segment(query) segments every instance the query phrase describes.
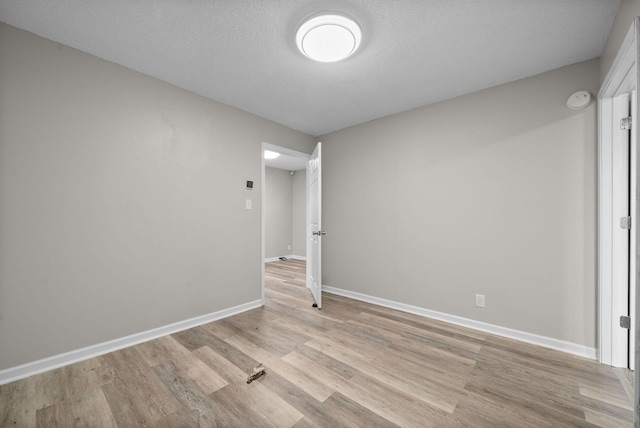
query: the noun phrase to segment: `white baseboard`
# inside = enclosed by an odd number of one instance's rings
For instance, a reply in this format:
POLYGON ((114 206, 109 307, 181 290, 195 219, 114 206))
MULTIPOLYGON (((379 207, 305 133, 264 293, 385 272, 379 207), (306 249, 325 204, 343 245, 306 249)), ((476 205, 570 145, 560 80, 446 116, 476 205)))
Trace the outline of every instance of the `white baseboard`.
POLYGON ((65 366, 155 339, 161 337, 221 319, 263 306, 261 299, 205 315, 196 317, 146 331, 79 349, 3 370, 0 370, 0 385, 8 383, 47 371, 65 366))
MULTIPOLYGON (((8 383, 34 375, 149 341, 154 339, 181 331, 257 308, 263 305, 261 300, 256 300, 248 303, 150 330, 57 355, 0 371, 0 385, 8 383)), ((596 349, 582 345, 490 324, 410 305, 329 286, 323 285, 322 289, 326 292, 417 315, 438 320, 508 338, 565 352, 574 355, 594 360, 596 359, 596 349)))
POLYGON ((596 348, 589 347, 582 345, 499 326, 427 309, 342 289, 329 286, 323 285, 321 290, 334 294, 401 311, 437 320, 464 327, 470 328, 492 334, 552 349, 578 356, 594 360, 597 358, 596 348))
MULTIPOLYGON (((292 255, 288 255, 284 256, 280 256, 289 259, 300 260, 305 261, 308 259, 304 256, 292 255)), ((280 257, 271 257, 269 258, 265 258, 265 263, 277 261, 281 260, 280 259, 280 257)))

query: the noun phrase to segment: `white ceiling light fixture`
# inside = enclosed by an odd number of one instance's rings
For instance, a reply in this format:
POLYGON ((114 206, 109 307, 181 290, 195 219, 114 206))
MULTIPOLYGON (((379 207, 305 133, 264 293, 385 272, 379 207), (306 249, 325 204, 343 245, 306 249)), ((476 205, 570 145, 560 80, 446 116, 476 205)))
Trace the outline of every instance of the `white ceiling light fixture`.
POLYGON ((362 36, 361 30, 358 24, 352 19, 346 16, 332 12, 314 16, 304 21, 299 27, 296 34, 296 43, 301 52, 306 56, 314 60, 321 62, 336 62, 345 59, 353 54, 358 48, 361 42, 362 36))
POLYGON ((590 104, 591 100, 591 95, 588 91, 579 91, 574 93, 568 98, 567 103, 567 107, 574 110, 581 109, 586 107, 590 104))
POLYGON ((267 159, 275 159, 279 157, 280 155, 280 153, 268 150, 265 150, 264 153, 264 158, 267 159))

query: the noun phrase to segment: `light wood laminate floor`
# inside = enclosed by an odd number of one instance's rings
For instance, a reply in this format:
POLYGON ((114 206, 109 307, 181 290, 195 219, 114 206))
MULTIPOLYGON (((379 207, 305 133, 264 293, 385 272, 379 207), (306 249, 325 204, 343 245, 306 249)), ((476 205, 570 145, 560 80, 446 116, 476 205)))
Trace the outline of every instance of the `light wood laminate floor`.
POLYGON ((418 427, 627 427, 632 425, 632 406, 621 375, 613 369, 589 360, 325 293, 323 310, 316 310, 304 282, 304 262, 292 260, 267 264, 265 307, 12 383, 0 387, 0 427, 206 427, 221 426, 290 427, 388 426, 418 427), (247 385, 247 372, 261 361, 266 368, 266 375, 247 385))

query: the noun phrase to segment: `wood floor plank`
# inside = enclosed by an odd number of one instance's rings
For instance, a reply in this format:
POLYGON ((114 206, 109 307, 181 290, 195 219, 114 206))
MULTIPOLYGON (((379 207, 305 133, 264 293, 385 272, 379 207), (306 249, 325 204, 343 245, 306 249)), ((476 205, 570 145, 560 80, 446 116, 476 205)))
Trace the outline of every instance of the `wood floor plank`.
MULTIPOLYGON (((481 428, 488 428, 499 427, 509 428, 516 427, 521 428, 566 427, 566 424, 556 420, 549 419, 548 415, 539 414, 521 409, 522 408, 512 406, 510 402, 503 401, 481 393, 476 394, 472 393, 468 393, 468 395, 460 398, 458 405, 453 414, 449 416, 454 426, 458 427, 481 428)), ((577 422, 576 426, 590 427, 592 425, 585 421, 583 423, 577 422)))
POLYGON ((402 328, 398 328, 396 324, 385 324, 384 320, 379 320, 372 319, 368 313, 362 311, 359 316, 346 322, 345 324, 354 326, 365 331, 373 332, 384 337, 391 342, 389 348, 398 350, 402 352, 413 352, 428 357, 427 360, 433 362, 437 365, 443 365, 450 366, 456 363, 460 363, 459 369, 464 369, 465 365, 469 369, 475 365, 476 359, 467 357, 462 355, 458 352, 449 352, 439 348, 426 345, 424 340, 413 340, 405 336, 402 328))
POLYGON ((242 389, 238 389, 243 395, 231 394, 229 388, 227 388, 219 394, 230 394, 235 399, 246 402, 252 407, 262 414, 268 420, 276 426, 291 426, 304 417, 303 415, 281 398, 270 391, 259 382, 256 381, 251 384, 246 384, 247 374, 243 372, 218 354, 214 352, 208 346, 194 350, 194 354, 213 369, 226 375, 226 379, 229 384, 242 386, 242 389))
MULTIPOLYGON (((462 388, 476 361, 450 353, 431 348, 422 343, 411 341, 392 332, 386 336, 391 342, 388 346, 384 346, 383 352, 377 355, 384 365, 393 365, 397 361, 404 361, 398 370, 408 371, 412 379, 422 379, 428 382, 436 382, 448 387, 462 388)), ((344 324, 354 326, 361 330, 368 331, 370 326, 351 320, 344 324)))
POLYGON ((306 342, 312 339, 312 337, 301 333, 294 329, 289 328, 287 325, 275 323, 264 319, 270 317, 264 314, 264 311, 260 311, 260 317, 246 317, 242 318, 238 317, 232 321, 233 325, 237 327, 239 335, 268 351, 272 354, 280 357, 288 353, 301 347, 306 342))
POLYGON ((341 361, 338 360, 322 352, 307 346, 305 346, 295 351, 298 353, 321 365, 326 369, 348 380, 358 373, 358 370, 341 361))
POLYGON ((305 282, 305 261, 285 260, 266 264, 266 299, 263 307, 5 385, 0 386, 0 427, 151 427, 155 428, 231 426, 282 427, 458 427, 481 428, 510 427, 524 428, 557 427, 632 427, 631 376, 596 362, 541 347, 335 295, 324 294, 324 309, 311 308, 312 299, 305 282), (260 362, 266 367, 266 374, 247 385, 247 373, 260 362))
POLYGON ((330 310, 321 310, 312 307, 312 304, 306 299, 300 299, 294 298, 283 292, 278 292, 271 290, 266 291, 267 296, 272 296, 276 298, 279 303, 292 307, 301 308, 302 311, 312 316, 312 318, 320 318, 338 323, 342 323, 344 319, 337 314, 332 313, 330 310))
POLYGON ((536 408, 539 414, 544 411, 550 413, 562 413, 575 418, 584 418, 584 412, 580 409, 570 405, 566 400, 560 399, 557 394, 552 396, 546 395, 533 385, 519 384, 509 383, 508 394, 505 395, 505 383, 499 380, 488 377, 482 376, 474 380, 470 380, 465 387, 465 390, 479 394, 485 394, 495 400, 503 402, 508 402, 515 406, 527 409, 536 408))
POLYGON ((317 400, 322 402, 332 394, 334 390, 327 386, 317 382, 312 376, 305 372, 262 349, 240 336, 233 336, 225 340, 227 342, 256 359, 262 362, 268 373, 274 371, 299 387, 317 400))
POLYGON ((338 391, 350 399, 394 424, 405 427, 448 427, 446 417, 448 412, 429 405, 409 394, 404 393, 400 390, 390 389, 386 383, 364 374, 359 374, 338 391))
POLYGON ((230 331, 230 327, 227 326, 226 320, 221 320, 220 322, 207 324, 203 326, 196 327, 173 334, 172 337, 180 343, 185 348, 190 351, 212 344, 216 347, 216 344, 224 344, 223 340, 208 328, 212 324, 221 325, 225 325, 225 330, 229 332, 229 337, 238 333, 237 329, 233 327, 233 331, 230 331))
MULTIPOLYGON (((613 372, 619 380, 622 385, 629 401, 631 404, 634 400, 634 391, 633 384, 634 372, 626 368, 612 368, 613 372)), ((614 387, 612 394, 616 394, 618 392, 614 387)))
POLYGON ((322 384, 334 391, 338 390, 341 386, 349 381, 343 377, 338 375, 323 365, 312 360, 296 352, 292 352, 282 358, 282 360, 306 373, 318 383, 322 384))
POLYGON ((321 426, 311 421, 308 417, 305 417, 292 426, 294 428, 321 428, 321 426))
POLYGON ((427 330, 444 335, 452 336, 468 340, 474 343, 482 344, 490 335, 484 332, 465 327, 444 322, 436 319, 417 316, 411 313, 403 312, 393 309, 385 307, 373 305, 368 305, 362 309, 365 312, 374 315, 403 323, 423 330, 427 330))
POLYGON ((70 399, 43 408, 36 411, 36 428, 46 428, 54 426, 69 427, 103 427, 116 428, 117 424, 115 420, 102 390, 100 389, 95 389, 80 396, 76 396, 70 399))
POLYGON ((319 328, 323 328, 327 330, 337 328, 342 322, 338 320, 324 317, 319 315, 321 310, 310 308, 302 308, 288 305, 284 302, 273 300, 267 300, 266 305, 267 309, 273 310, 291 319, 292 322, 298 322, 313 325, 319 328))
POLYGON ((284 400, 270 391, 258 381, 255 381, 250 384, 245 383, 232 384, 223 391, 217 393, 220 397, 224 397, 227 403, 242 403, 243 414, 247 408, 261 415, 266 423, 275 427, 287 427, 292 426, 305 416, 284 400))
POLYGON ((482 357, 487 357, 491 360, 500 362, 507 365, 515 365, 525 367, 531 367, 556 377, 565 379, 573 383, 579 383, 585 386, 591 386, 596 389, 613 387, 615 390, 619 390, 620 382, 612 367, 600 364, 594 361, 530 344, 518 342, 510 339, 493 336, 489 336, 485 342, 480 353, 482 357))
POLYGON ((627 428, 631 426, 633 422, 628 419, 624 420, 599 413, 588 409, 585 413, 585 420, 589 423, 602 428, 627 428))
POLYGON ((417 323, 407 323, 371 314, 364 313, 360 315, 366 322, 384 329, 390 329, 404 335, 410 333, 416 336, 442 343, 448 345, 454 349, 460 349, 472 352, 479 352, 482 347, 482 344, 471 341, 464 337, 453 334, 444 334, 436 329, 432 329, 426 328, 422 325, 414 325, 417 323))
POLYGON ((234 426, 240 426, 242 415, 233 413, 228 407, 214 402, 208 398, 206 394, 195 385, 188 380, 181 376, 177 368, 171 363, 162 363, 153 367, 153 370, 171 393, 183 406, 191 411, 191 415, 196 417, 198 426, 205 427, 234 426))
POLYGON ((237 384, 232 384, 224 388, 224 389, 210 395, 209 400, 219 408, 223 408, 227 414, 233 416, 234 421, 230 426, 227 421, 226 423, 218 426, 257 427, 276 428, 277 426, 266 418, 267 417, 248 405, 247 400, 238 400, 240 386, 237 384))
POLYGON ((222 377, 228 384, 235 383, 242 383, 247 381, 247 373, 243 371, 221 355, 217 353, 207 346, 202 347, 194 350, 193 352, 199 359, 222 377))
POLYGON ((345 331, 331 333, 332 343, 341 345, 343 351, 347 352, 352 346, 360 351, 356 354, 352 353, 350 363, 361 371, 382 379, 389 384, 426 402, 449 412, 455 408, 456 400, 448 398, 453 396, 455 389, 461 390, 466 382, 455 369, 451 371, 431 369, 425 361, 412 361, 406 354, 383 345, 378 342, 356 337, 345 331), (398 361, 403 361, 399 365, 398 361))
MULTIPOLYGON (((306 322, 280 313, 271 320, 271 324, 281 327, 285 327, 309 338, 326 337, 327 331, 332 328, 320 327, 315 322, 306 322)), ((267 307, 265 311, 272 314, 276 314, 276 312, 267 307)), ((336 324, 331 327, 334 328, 338 325, 336 324)))
POLYGON ((609 404, 618 408, 627 410, 632 411, 633 407, 626 396, 616 395, 607 394, 600 390, 596 390, 591 388, 586 388, 582 387, 578 389, 582 396, 592 398, 600 402, 609 404))
MULTIPOLYGON (((170 362, 174 364, 179 372, 185 377, 189 379, 199 386, 205 394, 209 394, 227 385, 227 382, 214 371, 200 360, 191 352, 175 339, 171 336, 165 336, 154 341, 154 346, 159 350, 159 354, 155 355, 150 359, 145 358, 150 366, 170 362)), ((146 349, 144 345, 139 349, 146 349)))
POLYGON ((320 339, 314 339, 306 344, 309 346, 347 363, 361 372, 378 379, 390 388, 394 394, 401 391, 405 394, 422 401, 424 405, 430 405, 450 413, 454 410, 457 402, 449 393, 441 394, 440 391, 447 388, 425 381, 420 383, 414 382, 412 373, 402 372, 401 376, 396 364, 391 366, 370 356, 376 352, 365 353, 352 349, 349 340, 339 341, 324 341, 320 339))
POLYGON ((484 360, 478 362, 466 386, 477 385, 482 385, 484 390, 502 390, 506 384, 509 388, 509 395, 531 403, 582 418, 584 417, 584 404, 589 404, 592 410, 615 417, 625 417, 631 414, 631 407, 629 402, 625 408, 623 405, 627 395, 622 392, 613 395, 583 388, 579 385, 566 382, 566 378, 560 378, 541 371, 534 367, 527 367, 520 365, 515 365, 506 367, 498 361, 484 360), (592 400, 591 395, 597 398, 592 400), (620 403, 621 407, 615 406, 620 403))
MULTIPOLYGON (((294 307, 301 307, 299 308, 311 307, 312 303, 312 299, 305 293, 295 289, 291 293, 289 287, 273 287, 265 289, 265 295, 268 297, 294 307)), ((323 314, 316 314, 319 316, 326 318, 323 314)))
POLYGON ((184 331, 173 336, 189 349, 194 350, 206 346, 210 347, 213 351, 219 354, 238 368, 244 372, 256 366, 259 362, 228 343, 227 341, 220 338, 206 329, 202 329, 198 328, 190 329, 189 332, 194 334, 186 335, 184 331))
POLYGON ((355 427, 359 426, 374 427, 380 427, 391 428, 399 426, 361 405, 338 392, 336 392, 329 397, 323 404, 323 409, 327 415, 331 415, 323 426, 328 427, 355 427))
POLYGON ((323 404, 297 385, 283 377, 276 372, 270 372, 261 379, 261 384, 277 395, 281 397, 297 410, 301 413, 305 415, 306 425, 311 424, 318 426, 325 426, 326 422, 329 418, 323 408, 323 404))
POLYGON ((103 392, 118 426, 142 426, 155 424, 169 414, 176 413, 182 406, 169 392, 153 371, 146 363, 136 348, 132 347, 99 357, 105 365, 112 367, 114 371, 113 381, 107 383, 102 386, 103 392))
POLYGON ((33 408, 38 409, 54 404, 60 401, 67 401, 100 387, 104 381, 101 375, 101 365, 98 359, 90 359, 68 366, 63 367, 36 375, 30 379, 33 383, 33 388, 29 388, 30 396, 30 404, 33 408))
POLYGON ((0 427, 22 426, 27 427, 35 427, 36 423, 36 409, 41 407, 34 401, 35 391, 35 376, 29 378, 0 386, 0 427))
POLYGON ((153 428, 188 428, 197 427, 198 425, 197 421, 199 417, 197 411, 191 411, 185 408, 173 413, 169 414, 157 423, 153 428))

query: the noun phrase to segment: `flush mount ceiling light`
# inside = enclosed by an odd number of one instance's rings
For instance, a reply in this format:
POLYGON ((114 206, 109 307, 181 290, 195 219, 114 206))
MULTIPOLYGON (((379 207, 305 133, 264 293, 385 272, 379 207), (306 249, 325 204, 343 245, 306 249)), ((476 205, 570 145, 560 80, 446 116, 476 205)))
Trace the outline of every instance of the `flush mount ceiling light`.
POLYGON ((280 155, 280 153, 268 150, 265 150, 264 153, 264 158, 267 159, 275 159, 279 157, 280 155))
POLYGON ((588 91, 579 91, 574 93, 568 98, 567 103, 567 107, 574 110, 581 109, 586 107, 590 104, 591 100, 591 95, 588 91))
POLYGON ((310 18, 303 22, 299 27, 296 34, 296 42, 298 47, 303 54, 312 59, 321 62, 336 62, 345 59, 354 53, 358 48, 360 44, 362 35, 361 30, 357 23, 352 19, 340 14, 332 13, 317 15, 310 18))

